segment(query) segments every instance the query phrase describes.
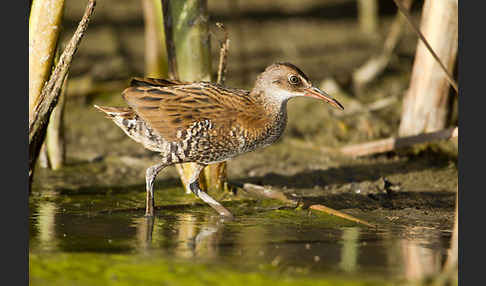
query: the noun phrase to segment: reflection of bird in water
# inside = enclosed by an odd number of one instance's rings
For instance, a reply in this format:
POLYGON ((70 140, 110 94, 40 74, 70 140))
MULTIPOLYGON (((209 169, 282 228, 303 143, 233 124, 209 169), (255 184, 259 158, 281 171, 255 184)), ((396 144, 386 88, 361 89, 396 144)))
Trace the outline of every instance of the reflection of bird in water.
POLYGON ((204 228, 200 230, 200 231, 196 236, 194 239, 194 242, 196 245, 200 243, 206 239, 207 238, 216 233, 219 229, 217 226, 208 226, 204 228))
POLYGON ((217 201, 200 189, 198 180, 199 174, 207 164, 225 161, 235 156, 267 146, 275 142, 283 133, 287 119, 287 102, 290 98, 303 96, 321 99, 335 107, 343 109, 340 103, 312 85, 306 75, 294 65, 286 63, 278 63, 268 67, 257 78, 253 89, 249 91, 225 87, 215 83, 199 82, 193 83, 161 79, 146 79, 136 78, 131 81, 131 86, 121 94, 130 107, 95 107, 106 113, 126 134, 152 151, 160 152, 162 157, 160 163, 148 168, 146 172, 146 216, 154 216, 154 204, 153 185, 155 177, 164 168, 177 163, 193 162, 198 165, 189 182, 191 191, 217 211, 220 215, 231 217, 231 213, 217 201))

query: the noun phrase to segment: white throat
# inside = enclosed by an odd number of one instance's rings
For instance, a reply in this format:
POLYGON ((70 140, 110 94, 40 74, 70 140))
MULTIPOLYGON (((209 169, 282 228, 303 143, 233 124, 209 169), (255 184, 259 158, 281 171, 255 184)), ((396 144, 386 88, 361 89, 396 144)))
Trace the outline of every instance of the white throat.
POLYGON ((301 96, 289 91, 278 87, 272 86, 272 87, 267 89, 266 91, 266 95, 270 97, 276 101, 282 103, 288 101, 291 97, 301 96))

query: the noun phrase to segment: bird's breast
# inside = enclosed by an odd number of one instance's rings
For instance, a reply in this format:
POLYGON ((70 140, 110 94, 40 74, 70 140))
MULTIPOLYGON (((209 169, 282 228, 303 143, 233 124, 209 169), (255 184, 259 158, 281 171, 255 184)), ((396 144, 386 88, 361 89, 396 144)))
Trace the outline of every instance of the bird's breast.
POLYGON ((264 126, 259 126, 253 130, 253 136, 244 136, 242 141, 249 137, 249 140, 245 141, 244 147, 243 148, 245 152, 248 152, 271 145, 279 139, 282 135, 285 129, 287 121, 287 117, 285 112, 282 112, 270 120, 264 126))

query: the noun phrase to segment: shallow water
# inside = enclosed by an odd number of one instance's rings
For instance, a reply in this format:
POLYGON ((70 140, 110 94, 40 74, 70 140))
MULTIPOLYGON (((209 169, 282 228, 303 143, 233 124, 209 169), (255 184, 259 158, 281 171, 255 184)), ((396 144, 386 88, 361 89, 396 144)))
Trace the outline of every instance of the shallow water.
MULTIPOLYGON (((348 281, 374 281, 379 284, 394 281, 412 280, 439 272, 445 260, 451 233, 429 228, 381 226, 376 229, 362 226, 331 216, 308 210, 290 209, 277 202, 267 200, 259 201, 246 199, 223 202, 237 217, 231 221, 225 221, 216 216, 213 210, 197 202, 192 195, 185 195, 181 188, 156 193, 157 215, 152 221, 144 217, 144 194, 140 192, 127 192, 120 194, 65 194, 54 192, 32 195, 30 201, 30 277, 32 285, 45 283, 83 285, 78 279, 70 276, 78 272, 90 284, 106 279, 106 270, 123 263, 130 265, 124 274, 140 271, 140 261, 148 261, 147 268, 163 265, 181 265, 189 267, 208 267, 227 273, 270 272, 278 282, 283 277, 301 279, 312 277, 322 282, 334 277, 348 281), (84 275, 85 267, 94 267, 96 275, 84 275), (70 273, 58 268, 67 265, 70 273), (122 262, 113 257, 123 256, 122 262), (104 267, 96 263, 108 263, 104 267), (79 267, 68 266, 81 263, 79 267)), ((150 279, 165 281, 166 270, 134 280, 143 281, 150 279)), ((197 268, 185 275, 191 276, 201 271, 197 268)))

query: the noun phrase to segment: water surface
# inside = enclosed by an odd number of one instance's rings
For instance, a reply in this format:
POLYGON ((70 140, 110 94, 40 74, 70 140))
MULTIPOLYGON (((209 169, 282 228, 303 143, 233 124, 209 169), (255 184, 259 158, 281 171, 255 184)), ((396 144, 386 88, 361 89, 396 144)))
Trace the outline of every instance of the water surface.
POLYGON ((265 200, 256 201, 247 199, 223 203, 237 216, 233 221, 225 221, 218 217, 213 210, 194 199, 192 195, 186 195, 179 187, 158 193, 156 203, 159 207, 153 220, 144 217, 144 194, 138 191, 109 194, 75 194, 59 192, 35 193, 30 198, 30 276, 32 285, 47 283, 62 285, 70 284, 74 285, 120 283, 120 273, 126 276, 122 281, 164 282, 189 283, 210 281, 224 283, 216 277, 237 276, 236 281, 244 283, 250 274, 255 275, 254 282, 289 281, 311 282, 349 285, 375 285, 410 280, 438 273, 446 258, 451 233, 431 228, 407 227, 390 225, 370 228, 317 212, 299 209, 289 209, 276 202, 265 200), (185 270, 180 273, 170 268, 178 266, 185 270), (199 279, 202 274, 210 276, 209 280, 199 279), (109 277, 110 270, 119 273, 109 277), (144 271, 150 271, 146 275, 136 276, 144 271))

